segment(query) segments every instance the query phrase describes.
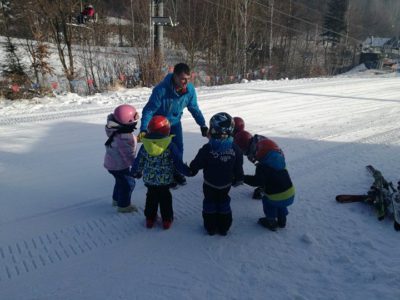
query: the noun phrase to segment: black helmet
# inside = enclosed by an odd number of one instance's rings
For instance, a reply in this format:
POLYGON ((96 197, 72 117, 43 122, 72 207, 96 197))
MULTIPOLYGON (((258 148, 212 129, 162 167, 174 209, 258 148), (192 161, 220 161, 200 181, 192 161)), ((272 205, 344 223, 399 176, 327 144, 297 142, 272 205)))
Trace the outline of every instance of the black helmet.
POLYGON ((220 112, 211 117, 210 122, 210 133, 212 137, 219 138, 230 136, 234 133, 233 132, 235 125, 233 118, 227 113, 225 112, 220 112))

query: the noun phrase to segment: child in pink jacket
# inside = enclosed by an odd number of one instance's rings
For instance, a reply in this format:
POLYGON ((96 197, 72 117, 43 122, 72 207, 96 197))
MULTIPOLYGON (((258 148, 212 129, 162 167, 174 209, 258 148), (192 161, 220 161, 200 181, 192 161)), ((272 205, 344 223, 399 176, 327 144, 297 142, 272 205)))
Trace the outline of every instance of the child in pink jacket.
POLYGON ((113 114, 108 115, 105 129, 108 139, 105 144, 106 150, 104 161, 104 166, 115 179, 115 183, 113 191, 113 206, 118 206, 118 212, 123 213, 137 211, 137 208, 131 204, 131 195, 135 186, 135 179, 131 176, 130 169, 135 159, 137 143, 136 137, 132 134, 136 128, 137 120, 139 119, 139 115, 134 107, 128 104, 124 104, 119 106, 115 109, 113 114))

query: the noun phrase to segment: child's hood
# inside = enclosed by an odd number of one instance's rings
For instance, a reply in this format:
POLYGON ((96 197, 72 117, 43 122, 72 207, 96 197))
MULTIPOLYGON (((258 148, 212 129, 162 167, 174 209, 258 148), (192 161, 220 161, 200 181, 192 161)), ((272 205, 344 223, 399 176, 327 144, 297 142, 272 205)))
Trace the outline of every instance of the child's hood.
POLYGON ((285 158, 284 157, 282 153, 277 151, 269 151, 259 162, 262 164, 270 167, 277 170, 282 170, 286 168, 285 158))
POLYGON ((105 128, 105 129, 107 136, 111 136, 112 133, 116 131, 120 128, 120 124, 115 121, 113 115, 114 114, 109 114, 107 118, 107 122, 105 128))
POLYGON ((158 156, 162 154, 165 150, 167 150, 171 142, 174 135, 172 135, 162 138, 143 138, 142 141, 146 152, 151 156, 158 156))
POLYGON ((107 118, 107 123, 105 127, 105 130, 108 137, 110 137, 113 133, 117 132, 118 133, 132 133, 136 128, 136 123, 125 125, 118 123, 114 118, 113 114, 109 114, 107 118))

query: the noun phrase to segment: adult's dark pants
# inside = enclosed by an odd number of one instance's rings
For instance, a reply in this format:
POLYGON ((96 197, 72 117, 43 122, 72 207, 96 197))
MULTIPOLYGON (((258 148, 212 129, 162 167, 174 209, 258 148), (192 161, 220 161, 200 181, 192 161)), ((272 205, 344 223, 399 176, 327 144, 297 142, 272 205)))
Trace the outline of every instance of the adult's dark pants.
MULTIPOLYGON (((172 141, 177 147, 179 151, 180 157, 183 158, 183 150, 184 152, 183 143, 183 137, 182 126, 181 122, 179 122, 171 127, 171 134, 175 135, 174 136, 172 140, 172 141)), ((183 176, 180 172, 175 169, 174 172, 174 177, 177 182, 182 182, 180 181, 184 180, 183 176)))

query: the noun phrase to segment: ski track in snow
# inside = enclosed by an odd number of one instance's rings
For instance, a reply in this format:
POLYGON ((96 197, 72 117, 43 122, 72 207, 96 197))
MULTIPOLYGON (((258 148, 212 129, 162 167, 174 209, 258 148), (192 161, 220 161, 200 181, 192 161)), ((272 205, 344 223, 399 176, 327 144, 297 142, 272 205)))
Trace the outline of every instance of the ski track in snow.
MULTIPOLYGON (((259 100, 261 99, 268 98, 268 94, 273 93, 284 93, 282 98, 287 97, 286 93, 294 90, 298 91, 292 94, 299 94, 299 90, 302 88, 307 88, 313 80, 310 80, 305 83, 289 82, 279 87, 274 87, 274 85, 282 83, 281 81, 271 82, 271 89, 262 88, 264 89, 249 88, 241 90, 239 85, 233 84, 231 89, 225 90, 227 86, 220 87, 216 87, 216 89, 211 89, 206 93, 201 93, 198 97, 200 101, 215 101, 215 98, 224 98, 229 97, 230 101, 227 103, 238 101, 243 103, 243 97, 248 97, 250 93, 258 96, 256 97, 252 97, 249 101, 259 100)), ((66 111, 49 112, 39 113, 30 113, 18 116, 4 117, 0 119, 0 126, 13 125, 21 123, 38 122, 42 121, 63 119, 67 118, 109 113, 113 109, 115 105, 106 105, 101 108, 92 108, 88 107, 82 108, 77 108, 73 110, 66 109, 66 111)), ((320 81, 316 79, 312 90, 329 88, 333 85, 343 83, 343 80, 326 80, 329 82, 317 82, 320 81)), ((367 79, 361 79, 357 80, 352 80, 352 90, 354 91, 354 85, 360 84, 360 90, 363 86, 365 93, 365 88, 364 84, 367 79)), ((130 103, 134 102, 135 106, 139 109, 143 108, 145 103, 141 102, 137 102, 137 98, 133 97, 132 101, 126 101, 130 103)), ((387 88, 387 83, 384 82, 379 84, 387 88)), ((289 106, 289 111, 297 108, 289 105, 289 106)), ((377 84, 374 84, 371 89, 376 90, 377 84)), ((323 95, 317 95, 320 96, 329 97, 333 95, 323 95)), ((351 95, 347 96, 344 95, 343 98, 352 97, 351 95)), ((275 97, 273 101, 278 101, 280 100, 275 97)), ((312 106, 313 102, 306 104, 312 106)), ((257 87, 257 83, 253 86, 257 87)), ((301 82, 303 80, 297 80, 301 82)), ((309 95, 314 95, 315 93, 309 95)))
MULTIPOLYGON (((250 131, 271 136, 282 142, 285 152, 285 139, 307 139, 307 143, 318 142, 318 147, 298 144, 289 145, 287 164, 297 190, 297 198, 292 210, 297 211, 289 216, 288 230, 276 235, 269 235, 266 244, 259 244, 259 240, 255 240, 253 249, 255 257, 264 250, 272 261, 290 253, 294 248, 303 255, 304 261, 283 260, 278 264, 267 262, 243 261, 240 270, 225 269, 216 258, 224 254, 224 244, 205 245, 202 253, 213 267, 230 279, 232 271, 238 272, 237 277, 254 275, 257 269, 261 272, 279 273, 277 266, 288 269, 300 268, 306 278, 319 278, 318 282, 311 282, 307 291, 290 291, 291 299, 316 299, 326 294, 328 299, 346 299, 348 295, 337 291, 335 285, 340 285, 352 291, 354 283, 367 288, 358 295, 369 292, 373 299, 379 295, 384 300, 394 293, 384 294, 374 288, 374 283, 396 285, 400 278, 397 272, 391 271, 390 260, 365 260, 365 253, 376 253, 376 257, 390 257, 390 241, 385 239, 388 235, 397 238, 396 233, 386 233, 389 221, 379 222, 375 220, 371 208, 361 204, 339 205, 335 203, 329 186, 319 186, 327 172, 338 172, 337 178, 330 176, 328 184, 346 184, 344 179, 354 174, 347 169, 341 172, 341 158, 350 155, 368 157, 370 150, 356 145, 400 145, 400 125, 396 122, 390 123, 386 120, 396 120, 400 112, 393 102, 400 102, 398 91, 393 89, 394 79, 384 79, 375 83, 374 79, 336 79, 284 82, 272 82, 259 88, 257 83, 244 87, 237 85, 211 88, 199 94, 199 103, 204 103, 208 114, 222 110, 239 112, 244 107, 244 120, 250 119, 250 113, 257 116, 249 122, 250 131), (356 223, 376 222, 379 229, 367 237, 356 223), (354 240, 346 239, 340 244, 344 231, 351 231, 354 240), (321 231, 308 227, 306 220, 314 219, 310 224, 320 224, 321 231), (379 91, 379 99, 366 96, 373 91, 379 91), (327 206, 311 204, 311 200, 324 202, 327 206), (329 95, 334 85, 338 86, 337 93, 329 95), (344 227, 331 227, 338 221, 344 227), (310 150, 295 151, 305 146, 310 150), (263 113, 267 124, 263 124, 263 113), (367 119, 369 126, 363 127, 367 119), (384 251, 380 249, 379 245, 384 245, 384 251), (329 269, 334 275, 325 273, 329 269), (335 252, 339 248, 343 251, 335 252)), ((1 224, 4 233, 8 231, 18 222, 32 227, 40 219, 63 217, 72 219, 78 210, 90 210, 101 204, 101 210, 99 214, 47 231, 36 230, 34 235, 26 234, 16 239, 8 237, 0 246, 0 282, 5 283, 42 270, 49 266, 60 264, 120 243, 144 231, 143 205, 139 205, 139 214, 117 214, 103 207, 109 202, 110 196, 104 195, 75 205, 38 214, 1 224)), ((5 127, 21 123, 37 122, 95 115, 108 113, 115 105, 108 105, 100 108, 89 108, 15 116, 1 119, 0 125, 5 127)), ((203 196, 200 189, 188 189, 183 187, 173 192, 173 203, 177 226, 171 230, 179 230, 178 222, 201 214, 203 196)), ((248 202, 249 187, 232 190, 231 197, 248 202)), ((224 290, 213 284, 210 297, 224 296, 224 290)), ((236 251, 243 257, 247 257, 248 245, 244 246, 238 241, 236 251)), ((178 285, 172 285, 167 281, 164 287, 171 289, 183 289, 178 285)), ((241 222, 240 213, 235 211, 234 222, 241 222)), ((227 251, 228 261, 237 259, 227 251)), ((258 278, 247 278, 257 286, 258 278)), ((145 103, 134 103, 136 107, 140 109, 145 103)), ((241 286, 242 282, 238 278, 234 285, 241 286)), ((260 203, 256 203, 258 213, 261 213, 260 203)), ((227 238, 235 239, 235 232, 227 238)), ((400 263, 398 259, 393 261, 396 265, 400 263)), ((238 296, 250 297, 243 294, 238 296)))
MULTIPOLYGON (((109 246, 127 238, 131 238, 139 232, 147 230, 144 226, 143 209, 139 206, 139 212, 131 214, 121 214, 115 213, 101 217, 95 217, 83 222, 79 223, 53 231, 46 232, 7 244, 1 244, 0 249, 0 281, 15 279, 24 274, 38 271, 47 266, 65 261, 74 257, 109 246)), ((181 219, 192 215, 201 213, 202 207, 201 201, 193 201, 193 199, 201 199, 202 194, 181 188, 183 191, 174 191, 174 207, 175 223, 181 219)), ((77 210, 81 210, 84 206, 89 207, 94 203, 109 201, 110 197, 105 197, 88 200, 80 205, 76 205, 57 210, 35 215, 25 218, 2 224, 2 230, 6 230, 5 226, 10 226, 10 230, 14 223, 27 221, 33 223, 39 218, 43 218, 50 215, 55 216, 59 214, 69 214, 73 215, 77 210)))
MULTIPOLYGON (((2 267, 0 274, 0 281, 8 279, 14 279, 26 273, 31 273, 49 265, 64 261, 85 253, 107 246, 134 235, 140 231, 144 231, 143 218, 130 214, 126 215, 115 214, 100 218, 96 218, 61 229, 44 233, 6 245, 0 246, 0 260, 2 267)), ((313 162, 304 167, 303 163, 306 157, 298 157, 287 162, 292 172, 293 178, 300 178, 305 181, 309 178, 313 179, 317 171, 332 163, 329 158, 345 155, 349 151, 347 147, 339 144, 329 148, 325 148, 313 153, 313 162)), ((107 106, 102 108, 60 112, 52 112, 41 114, 10 118, 0 121, 0 125, 11 125, 19 123, 61 119, 75 117, 102 114, 109 112, 113 106, 107 106)), ((202 194, 188 190, 174 196, 174 209, 177 220, 201 212, 201 201, 192 201, 188 199, 202 199, 202 194)), ((241 98, 245 95, 251 98, 245 102, 256 102, 266 97, 266 92, 271 93, 286 89, 283 87, 275 90, 244 90, 239 92, 225 91, 208 93, 201 97, 201 101, 210 101, 218 97, 230 97, 229 105, 234 105, 235 101, 244 102, 241 98)), ((372 135, 362 136, 352 141, 354 143, 383 143, 400 139, 398 127, 372 135)), ((316 99, 305 103, 300 103, 294 106, 288 103, 287 109, 280 110, 280 115, 297 110, 315 106, 316 99)), ((326 111, 338 104, 334 101, 329 103, 328 107, 322 107, 315 111, 315 124, 327 119, 326 111)), ((365 104, 359 113, 375 113, 380 110, 385 111, 384 107, 365 104)), ((363 132, 361 122, 353 122, 351 127, 345 130, 351 134, 357 136, 357 132, 363 132)), ((337 136, 343 136, 343 132, 322 136, 318 136, 318 140, 329 140, 337 136)), ((76 207, 68 207, 59 211, 46 213, 51 214, 63 213, 67 210, 80 209, 81 204, 76 207)), ((288 88, 297 90, 302 87, 307 87, 307 84, 297 84, 288 88)), ((330 87, 333 83, 319 83, 316 88, 330 87)), ((41 214, 27 218, 33 219, 44 216, 41 214)), ((95 202, 107 199, 99 198, 87 202, 95 202)), ((143 209, 140 209, 139 215, 143 215, 143 209)), ((139 104, 137 108, 141 108, 144 104, 139 104)), ((372 122, 380 123, 379 119, 372 122)), ((275 97, 274 102, 279 101, 275 97)), ((85 201, 82 205, 88 205, 85 201)), ((360 80, 361 84, 365 80, 360 80)))

